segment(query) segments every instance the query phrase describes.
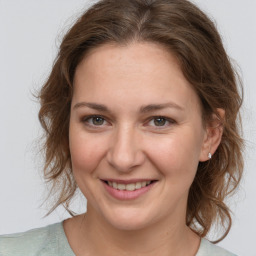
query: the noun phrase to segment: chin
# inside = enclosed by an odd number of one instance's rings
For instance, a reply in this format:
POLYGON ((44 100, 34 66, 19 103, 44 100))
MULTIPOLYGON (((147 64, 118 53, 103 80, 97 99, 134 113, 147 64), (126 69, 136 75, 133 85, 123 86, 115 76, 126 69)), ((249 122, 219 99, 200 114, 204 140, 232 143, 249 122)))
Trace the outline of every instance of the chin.
POLYGON ((153 224, 152 218, 150 218, 147 214, 140 212, 137 211, 139 210, 131 210, 123 209, 109 215, 109 217, 105 215, 105 218, 110 225, 115 228, 119 230, 123 230, 130 231, 140 230, 145 228, 152 224, 153 224))
POLYGON ((110 224, 116 229, 126 231, 134 231, 143 229, 149 226, 148 225, 144 220, 143 222, 141 221, 130 220, 118 219, 120 220, 111 221, 110 224))

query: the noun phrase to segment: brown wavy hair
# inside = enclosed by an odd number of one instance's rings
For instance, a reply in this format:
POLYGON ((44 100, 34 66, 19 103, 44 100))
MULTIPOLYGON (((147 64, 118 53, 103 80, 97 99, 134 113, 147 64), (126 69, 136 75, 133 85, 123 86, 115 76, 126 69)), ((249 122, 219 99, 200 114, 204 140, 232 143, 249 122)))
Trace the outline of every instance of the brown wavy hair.
POLYGON ((38 95, 41 106, 39 114, 39 119, 45 132, 44 152, 45 156, 44 177, 52 186, 50 194, 55 200, 50 212, 61 204, 72 214, 69 205, 77 189, 76 183, 73 176, 69 146, 69 129, 70 107, 72 98, 74 74, 77 66, 90 50, 107 43, 115 43, 121 45, 126 45, 132 42, 151 42, 163 45, 170 52, 176 56, 184 75, 196 92, 201 101, 204 122, 210 121, 214 113, 219 117, 224 128, 222 140, 217 150, 210 161, 199 163, 197 173, 189 192, 186 220, 188 226, 202 237, 206 236, 213 224, 219 221, 224 228, 224 233, 215 243, 221 241, 228 233, 231 227, 232 221, 230 210, 223 200, 236 189, 241 179, 243 168, 243 160, 242 155, 243 141, 240 134, 241 122, 239 112, 242 102, 242 93, 240 80, 227 55, 223 46, 221 38, 214 24, 198 7, 186 0, 101 0, 96 3, 81 16, 64 37, 56 59, 49 77, 38 95), (218 115, 217 108, 225 109, 225 119, 218 115))

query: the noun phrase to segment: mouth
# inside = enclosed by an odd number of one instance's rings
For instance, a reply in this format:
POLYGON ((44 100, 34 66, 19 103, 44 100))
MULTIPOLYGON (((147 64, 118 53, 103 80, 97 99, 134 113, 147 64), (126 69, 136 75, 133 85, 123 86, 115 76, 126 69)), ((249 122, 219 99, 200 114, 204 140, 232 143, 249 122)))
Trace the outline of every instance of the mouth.
POLYGON ((103 180, 104 183, 108 185, 108 186, 117 190, 124 191, 135 191, 143 188, 149 186, 154 183, 158 181, 154 180, 145 180, 133 182, 131 181, 119 181, 103 180))

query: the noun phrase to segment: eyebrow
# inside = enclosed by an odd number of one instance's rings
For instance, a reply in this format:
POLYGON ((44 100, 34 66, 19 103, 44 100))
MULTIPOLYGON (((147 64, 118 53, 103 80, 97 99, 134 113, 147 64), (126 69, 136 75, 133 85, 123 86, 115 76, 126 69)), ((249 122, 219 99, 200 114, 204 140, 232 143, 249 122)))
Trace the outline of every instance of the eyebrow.
POLYGON ((140 110, 141 113, 146 113, 155 111, 160 110, 167 108, 174 108, 178 110, 184 111, 184 108, 177 104, 172 102, 167 102, 169 103, 159 104, 151 104, 144 106, 141 107, 140 110))
POLYGON ((109 112, 108 108, 105 105, 101 104, 94 103, 84 102, 79 102, 81 103, 77 103, 73 108, 75 109, 83 107, 87 107, 92 109, 104 112, 109 112))
MULTIPOLYGON (((177 104, 172 102, 167 102, 169 103, 159 104, 150 104, 145 106, 141 106, 139 112, 142 113, 146 113, 164 109, 167 108, 174 108, 181 111, 184 111, 184 108, 177 104)), ((86 102, 80 102, 74 105, 76 106, 72 107, 75 109, 83 107, 87 107, 98 111, 105 112, 111 112, 105 105, 96 103, 86 102)))

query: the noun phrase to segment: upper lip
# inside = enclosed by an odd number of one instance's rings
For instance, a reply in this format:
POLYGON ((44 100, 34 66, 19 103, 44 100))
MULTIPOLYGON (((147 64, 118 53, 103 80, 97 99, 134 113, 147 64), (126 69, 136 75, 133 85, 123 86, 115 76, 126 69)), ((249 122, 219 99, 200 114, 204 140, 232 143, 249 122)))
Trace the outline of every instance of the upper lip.
POLYGON ((106 181, 115 182, 121 184, 130 184, 139 182, 150 181, 157 181, 154 179, 131 179, 127 180, 115 179, 101 179, 102 181, 106 181))

